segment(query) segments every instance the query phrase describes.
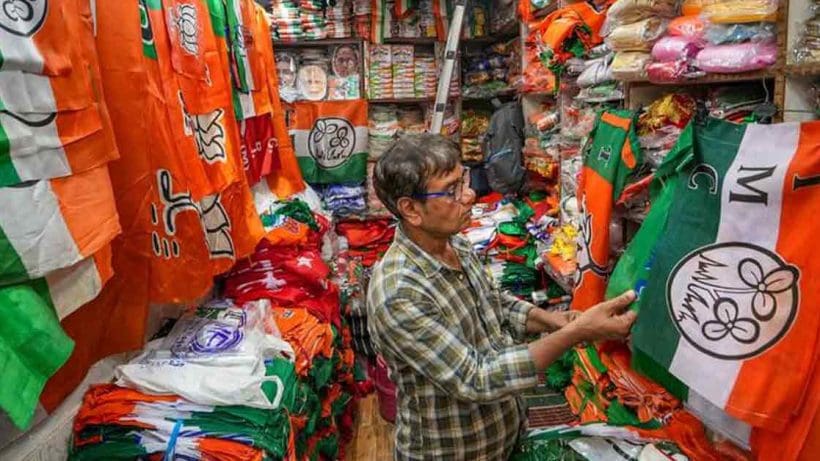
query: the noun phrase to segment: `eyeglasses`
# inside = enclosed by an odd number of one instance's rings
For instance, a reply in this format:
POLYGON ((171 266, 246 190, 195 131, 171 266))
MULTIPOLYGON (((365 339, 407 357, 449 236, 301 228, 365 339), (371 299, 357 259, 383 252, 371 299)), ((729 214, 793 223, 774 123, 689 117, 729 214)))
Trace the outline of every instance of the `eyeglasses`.
POLYGON ((463 195, 464 191, 468 188, 469 168, 464 168, 461 177, 458 182, 454 184, 444 191, 422 193, 413 195, 413 198, 420 200, 435 198, 446 197, 450 198, 453 201, 460 201, 463 195))

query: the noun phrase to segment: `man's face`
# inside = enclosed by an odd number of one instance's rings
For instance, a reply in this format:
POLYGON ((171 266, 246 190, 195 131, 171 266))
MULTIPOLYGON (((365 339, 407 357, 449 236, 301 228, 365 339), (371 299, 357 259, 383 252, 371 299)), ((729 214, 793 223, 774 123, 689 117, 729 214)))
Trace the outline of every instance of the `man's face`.
POLYGON ((475 201, 475 194, 469 187, 469 172, 459 164, 451 171, 433 178, 429 183, 427 189, 427 194, 447 193, 449 195, 430 197, 418 202, 418 224, 412 223, 427 232, 442 237, 448 237, 459 232, 469 224, 471 217, 471 208, 475 201))
POLYGON ((351 47, 344 46, 338 49, 334 57, 334 69, 339 77, 346 77, 358 73, 358 57, 356 51, 351 47))

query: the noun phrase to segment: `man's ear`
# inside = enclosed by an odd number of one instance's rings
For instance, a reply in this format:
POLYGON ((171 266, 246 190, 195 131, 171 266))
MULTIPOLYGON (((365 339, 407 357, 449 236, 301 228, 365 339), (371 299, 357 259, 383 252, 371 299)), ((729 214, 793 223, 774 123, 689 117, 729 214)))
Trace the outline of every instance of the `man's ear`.
POLYGON ((396 204, 399 212, 404 220, 409 224, 413 226, 418 226, 422 223, 421 209, 421 205, 416 201, 408 197, 403 197, 398 199, 396 204))

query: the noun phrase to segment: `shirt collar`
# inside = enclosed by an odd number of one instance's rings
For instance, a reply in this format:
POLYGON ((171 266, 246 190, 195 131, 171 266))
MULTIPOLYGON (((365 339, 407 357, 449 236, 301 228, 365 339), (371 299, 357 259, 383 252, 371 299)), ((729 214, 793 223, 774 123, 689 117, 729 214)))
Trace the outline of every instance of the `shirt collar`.
MULTIPOLYGON (((421 248, 406 235, 403 230, 403 226, 400 224, 396 227, 395 242, 406 256, 421 269, 425 276, 429 277, 448 267, 421 248)), ((463 239, 453 235, 449 241, 463 262, 470 249, 469 244, 463 239)))

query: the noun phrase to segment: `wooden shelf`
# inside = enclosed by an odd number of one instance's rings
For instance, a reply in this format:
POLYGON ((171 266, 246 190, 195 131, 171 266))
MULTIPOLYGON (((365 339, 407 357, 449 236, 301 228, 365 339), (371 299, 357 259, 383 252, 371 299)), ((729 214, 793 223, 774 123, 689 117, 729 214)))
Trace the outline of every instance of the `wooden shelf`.
POLYGON ((642 85, 671 86, 688 86, 740 82, 747 82, 775 78, 776 72, 771 68, 766 70, 734 74, 709 74, 700 78, 683 80, 674 82, 651 82, 647 80, 620 80, 626 83, 637 86, 642 85))
POLYGON ((384 38, 384 44, 394 44, 401 45, 399 44, 412 45, 434 45, 440 41, 436 38, 429 37, 427 38, 393 37, 388 38, 384 38))
POLYGON ((787 64, 785 71, 787 77, 795 76, 808 77, 816 76, 820 76, 820 63, 807 63, 803 64, 787 64))
POLYGON ((368 102, 372 104, 409 104, 430 103, 435 102, 435 96, 430 97, 418 98, 393 98, 373 99, 369 99, 368 102))
POLYGON ((360 45, 364 42, 362 38, 336 38, 332 39, 308 40, 303 40, 292 42, 273 40, 274 49, 289 48, 321 47, 339 45, 349 45, 351 44, 360 45))

